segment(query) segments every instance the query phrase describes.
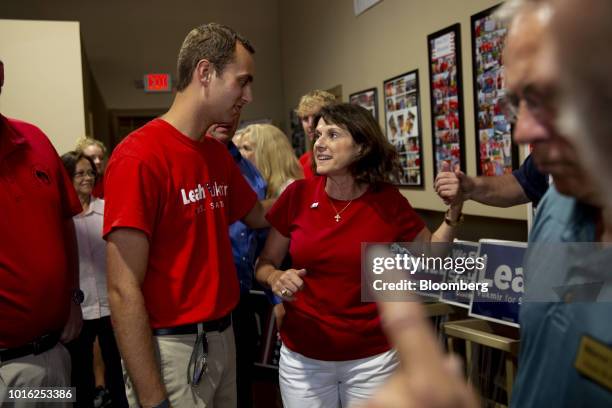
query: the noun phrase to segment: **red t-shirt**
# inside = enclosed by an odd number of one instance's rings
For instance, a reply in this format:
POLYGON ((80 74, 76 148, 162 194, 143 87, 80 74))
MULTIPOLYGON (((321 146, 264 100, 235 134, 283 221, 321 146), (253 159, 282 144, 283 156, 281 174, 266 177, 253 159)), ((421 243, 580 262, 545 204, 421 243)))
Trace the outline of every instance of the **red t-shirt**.
MULTIPOLYGON (((281 330, 282 341, 290 349, 311 358, 332 361, 351 360, 375 355, 387 351, 389 346, 381 327, 376 303, 361 301, 361 242, 411 242, 424 227, 424 223, 397 189, 390 185, 385 185, 378 191, 369 190, 350 204, 342 213, 340 223, 333 218, 336 214, 324 189, 326 177, 316 177, 308 180, 299 180, 291 184, 279 198, 267 215, 270 222, 281 234, 291 239, 289 249, 294 269, 307 269, 303 291, 298 292, 294 302, 285 302, 286 313, 281 330)), ((332 200, 338 212, 347 205, 346 201, 332 200)))
POLYGON ((148 265, 142 289, 152 328, 170 327, 217 319, 229 313, 238 302, 239 290, 228 233, 228 225, 243 217, 254 207, 257 197, 244 179, 224 145, 208 136, 201 141, 193 141, 163 120, 155 119, 131 134, 114 150, 106 171, 104 237, 117 228, 134 228, 146 233, 150 243, 148 265))
POLYGON ((306 151, 299 159, 299 161, 303 169, 304 177, 306 179, 308 179, 314 177, 315 175, 312 168, 312 152, 310 151, 306 151))
POLYGON ((64 225, 75 215, 81 212, 82 208, 69 178, 56 151, 41 130, 30 124, 0 116, 0 348, 9 348, 21 346, 43 335, 62 330, 68 317, 71 299, 71 291, 74 287, 73 278, 68 272, 64 239, 64 225))

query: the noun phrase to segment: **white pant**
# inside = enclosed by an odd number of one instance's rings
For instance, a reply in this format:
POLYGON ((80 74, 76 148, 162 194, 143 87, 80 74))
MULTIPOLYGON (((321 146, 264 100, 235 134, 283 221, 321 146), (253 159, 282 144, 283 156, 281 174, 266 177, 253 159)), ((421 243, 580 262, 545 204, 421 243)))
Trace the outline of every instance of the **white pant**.
POLYGON ((398 365, 398 361, 395 350, 391 350, 381 354, 361 359, 344 361, 327 361, 312 359, 290 350, 282 345, 279 366, 279 379, 284 408, 326 408, 347 407, 352 403, 367 399, 385 382, 398 365))

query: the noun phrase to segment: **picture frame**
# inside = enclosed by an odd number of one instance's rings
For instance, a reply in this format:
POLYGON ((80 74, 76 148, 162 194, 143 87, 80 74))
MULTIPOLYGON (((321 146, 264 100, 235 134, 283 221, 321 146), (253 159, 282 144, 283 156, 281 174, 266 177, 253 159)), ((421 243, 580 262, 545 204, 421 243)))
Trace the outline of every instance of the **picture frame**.
POLYGON ((402 170, 402 175, 396 184, 400 186, 418 188, 424 188, 422 128, 421 124, 420 91, 418 70, 413 70, 386 80, 383 84, 385 134, 390 143, 397 149, 402 170))
POLYGON ((487 176, 495 176, 509 174, 519 166, 519 153, 518 146, 512 140, 512 126, 506 119, 501 109, 500 101, 505 95, 505 73, 502 56, 505 39, 508 29, 507 25, 492 18, 492 15, 499 6, 499 4, 471 16, 470 23, 472 54, 474 111, 476 146, 476 166, 478 175, 487 176))
POLYGON ((359 105, 363 107, 372 113, 373 117, 378 121, 378 95, 377 88, 373 87, 365 90, 353 93, 349 95, 349 103, 359 105))
POLYGON ((462 171, 466 172, 464 120, 461 43, 460 30, 460 24, 457 23, 427 36, 428 48, 428 62, 429 68, 433 158, 434 168, 434 178, 443 168, 452 171, 457 164, 462 171))

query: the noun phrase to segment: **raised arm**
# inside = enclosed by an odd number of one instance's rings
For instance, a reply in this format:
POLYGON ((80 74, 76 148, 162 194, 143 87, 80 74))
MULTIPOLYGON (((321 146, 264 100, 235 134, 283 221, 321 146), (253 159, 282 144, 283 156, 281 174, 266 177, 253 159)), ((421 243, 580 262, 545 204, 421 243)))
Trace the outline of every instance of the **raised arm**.
POLYGON ((514 175, 508 174, 499 176, 483 177, 471 177, 466 175, 461 171, 456 168, 454 172, 447 171, 439 173, 435 181, 435 189, 437 193, 447 204, 462 201, 473 200, 483 204, 499 207, 508 207, 516 205, 528 203, 530 201, 523 189, 514 175))

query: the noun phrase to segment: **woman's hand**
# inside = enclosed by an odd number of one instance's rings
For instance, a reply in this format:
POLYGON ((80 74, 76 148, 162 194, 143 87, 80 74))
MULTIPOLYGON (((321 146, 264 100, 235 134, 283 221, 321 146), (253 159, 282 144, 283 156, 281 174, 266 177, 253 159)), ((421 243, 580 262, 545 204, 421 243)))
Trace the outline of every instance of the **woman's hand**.
POLYGON ((295 294, 303 288, 304 284, 303 278, 306 274, 306 270, 302 269, 298 270, 294 269, 289 269, 285 271, 275 270, 268 278, 268 284, 275 294, 285 301, 291 301, 295 300, 295 294))

